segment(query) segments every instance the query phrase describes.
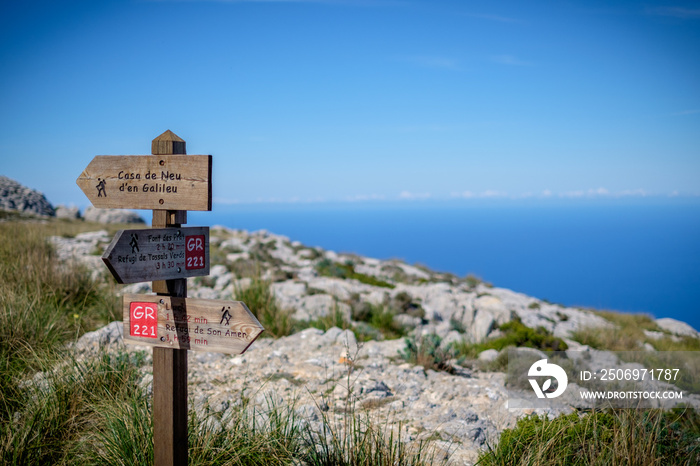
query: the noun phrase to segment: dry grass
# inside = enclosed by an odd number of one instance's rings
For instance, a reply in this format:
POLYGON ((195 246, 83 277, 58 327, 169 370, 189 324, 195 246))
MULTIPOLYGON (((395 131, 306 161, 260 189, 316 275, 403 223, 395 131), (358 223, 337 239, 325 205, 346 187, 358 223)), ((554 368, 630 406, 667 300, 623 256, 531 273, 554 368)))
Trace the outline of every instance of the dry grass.
POLYGON ((656 410, 647 411, 630 409, 622 410, 597 411, 582 415, 575 413, 551 419, 534 416, 520 419, 515 428, 504 430, 497 446, 481 455, 477 464, 486 466, 501 465, 555 466, 576 465, 634 465, 645 466, 678 465, 696 465, 700 460, 700 417, 693 411, 664 412, 656 410))
POLYGON ((612 351, 635 351, 640 350, 644 343, 649 343, 658 351, 700 351, 700 340, 692 337, 676 337, 665 332, 654 322, 653 317, 646 314, 621 313, 605 311, 597 311, 596 314, 611 322, 612 326, 608 328, 583 328, 573 333, 572 338, 577 341, 595 348, 612 351), (646 330, 664 333, 661 338, 650 338, 643 332, 646 330))

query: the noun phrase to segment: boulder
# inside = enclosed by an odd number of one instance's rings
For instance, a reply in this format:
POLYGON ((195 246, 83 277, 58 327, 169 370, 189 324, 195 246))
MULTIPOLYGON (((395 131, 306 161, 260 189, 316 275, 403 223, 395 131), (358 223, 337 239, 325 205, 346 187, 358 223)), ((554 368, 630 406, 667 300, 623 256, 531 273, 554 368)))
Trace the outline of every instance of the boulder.
POLYGON ((480 361, 489 362, 493 361, 498 357, 499 353, 499 351, 495 349, 490 349, 482 351, 480 354, 479 352, 478 358, 480 361))
POLYGON ((327 294, 316 294, 318 295, 305 296, 299 301, 298 306, 293 317, 298 320, 311 320, 330 315, 337 310, 348 320, 350 319, 350 307, 345 303, 337 301, 334 297, 327 294))
POLYGON ((42 193, 22 185, 16 181, 4 176, 0 176, 0 209, 4 210, 15 211, 24 214, 52 217, 55 216, 55 210, 42 193))
POLYGON ((75 220, 81 218, 80 211, 78 207, 69 207, 64 205, 60 205, 55 208, 55 214, 56 218, 62 219, 66 219, 75 220))
POLYGON ((470 328, 470 334, 475 342, 483 342, 496 326, 496 320, 490 312, 479 309, 476 314, 472 325, 470 328))
POLYGON ((85 221, 106 224, 112 224, 116 223, 125 224, 142 224, 146 223, 141 216, 128 210, 120 209, 101 209, 90 206, 85 211, 83 216, 85 221))
POLYGON ((476 308, 478 312, 487 312, 493 317, 498 325, 503 324, 511 320, 511 312, 505 305, 501 299, 495 296, 485 295, 474 300, 474 308, 476 308))
POLYGON ((700 337, 700 333, 688 324, 677 320, 672 318, 660 318, 655 320, 656 324, 661 328, 677 335, 684 336, 689 336, 693 337, 698 338, 700 337))

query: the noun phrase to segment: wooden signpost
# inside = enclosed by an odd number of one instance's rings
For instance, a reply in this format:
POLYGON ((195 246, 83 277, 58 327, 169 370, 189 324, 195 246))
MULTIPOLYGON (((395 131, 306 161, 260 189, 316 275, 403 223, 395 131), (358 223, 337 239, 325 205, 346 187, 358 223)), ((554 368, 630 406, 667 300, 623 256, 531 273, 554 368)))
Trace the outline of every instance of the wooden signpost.
POLYGON ((77 184, 95 207, 102 208, 184 210, 207 211, 211 210, 211 173, 212 159, 210 155, 192 155, 185 157, 174 155, 161 154, 157 155, 113 156, 95 156, 77 180, 77 184))
POLYGON ((101 257, 118 283, 131 283, 209 275, 210 266, 209 259, 209 227, 192 227, 188 228, 174 228, 142 230, 120 230, 101 257))
POLYGON ((152 141, 152 155, 138 156, 95 156, 76 182, 96 208, 153 209, 152 230, 120 230, 106 251, 103 260, 119 283, 152 281, 152 289, 158 295, 124 295, 123 300, 125 343, 153 345, 153 393, 154 463, 159 466, 188 464, 187 413, 187 350, 199 350, 238 354, 246 350, 264 329, 243 302, 214 300, 187 299, 186 277, 209 275, 209 231, 208 227, 182 228, 187 221, 187 210, 212 210, 211 180, 212 158, 208 155, 186 156, 185 141, 168 130, 152 141))
POLYGON ((219 352, 233 354, 241 354, 251 345, 264 329, 243 302, 146 295, 123 295, 124 337, 126 342, 171 348, 219 352))

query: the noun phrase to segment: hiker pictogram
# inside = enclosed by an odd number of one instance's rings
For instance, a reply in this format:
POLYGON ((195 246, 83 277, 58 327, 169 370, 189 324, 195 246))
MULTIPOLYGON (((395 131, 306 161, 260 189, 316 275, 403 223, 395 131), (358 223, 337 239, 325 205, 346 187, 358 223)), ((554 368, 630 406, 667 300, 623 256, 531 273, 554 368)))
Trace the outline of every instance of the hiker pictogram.
POLYGON ((222 317, 220 323, 221 324, 225 325, 229 325, 230 324, 230 320, 232 316, 229 311, 230 310, 223 306, 222 311, 222 317))
POLYGON ((131 234, 131 239, 129 243, 129 246, 131 246, 131 252, 133 253, 140 252, 138 244, 138 235, 134 233, 131 234))
POLYGON ((98 178, 98 183, 96 187, 98 192, 98 197, 107 197, 106 192, 106 183, 104 179, 98 178))

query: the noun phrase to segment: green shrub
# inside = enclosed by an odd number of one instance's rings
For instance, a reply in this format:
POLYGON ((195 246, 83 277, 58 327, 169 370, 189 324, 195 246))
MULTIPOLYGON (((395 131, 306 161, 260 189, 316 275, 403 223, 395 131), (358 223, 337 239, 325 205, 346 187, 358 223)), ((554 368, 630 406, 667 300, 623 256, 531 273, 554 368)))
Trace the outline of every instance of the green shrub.
MULTIPOLYGON (((359 302, 354 305, 352 309, 352 316, 354 321, 365 323, 369 326, 378 331, 378 335, 372 331, 372 338, 394 339, 399 338, 405 335, 405 329, 394 320, 395 314, 391 309, 385 306, 372 304, 364 302, 359 302)), ((361 336, 364 332, 356 331, 361 336)))
POLYGON ((575 413, 560 416, 550 420, 544 415, 540 417, 534 415, 519 419, 515 428, 503 430, 497 445, 481 454, 477 463, 484 466, 499 465, 569 465, 573 464, 590 465, 624 464, 647 465, 687 465, 700 463, 700 418, 696 412, 678 410, 670 411, 622 409, 620 410, 596 411, 582 415, 575 413))
POLYGON ((457 356, 456 352, 451 348, 443 348, 441 345, 442 341, 441 337, 435 334, 429 334, 419 337, 405 338, 405 348, 398 354, 409 363, 423 366, 426 370, 430 369, 440 371, 453 372, 454 370, 449 362, 457 356))
POLYGON ((489 343, 492 348, 500 350, 508 346, 525 347, 529 347, 547 351, 564 351, 569 347, 562 339, 555 337, 543 327, 539 327, 535 329, 525 326, 520 320, 515 319, 500 326, 499 329, 506 334, 496 339, 489 343))
POLYGON ((419 302, 415 302, 411 296, 406 292, 402 291, 402 292, 397 293, 391 301, 391 306, 397 313, 406 314, 413 317, 417 317, 423 319, 425 316, 425 312, 419 302))
POLYGON ((350 261, 344 264, 340 264, 325 258, 317 262, 316 270, 319 275, 344 279, 355 279, 363 283, 373 286, 389 288, 394 288, 395 285, 366 274, 359 273, 354 270, 354 266, 350 261))
POLYGON ((548 331, 542 327, 535 329, 526 326, 517 318, 498 327, 504 335, 479 343, 473 343, 465 341, 454 344, 454 348, 460 356, 470 359, 474 359, 483 351, 489 349, 495 349, 499 351, 510 346, 517 347, 528 347, 546 351, 564 351, 569 347, 562 339, 555 337, 548 331))
POLYGON ((337 327, 343 329, 349 329, 353 327, 340 310, 335 305, 333 310, 327 314, 316 319, 306 322, 296 322, 296 329, 299 330, 310 327, 317 328, 326 331, 333 327, 337 327))

